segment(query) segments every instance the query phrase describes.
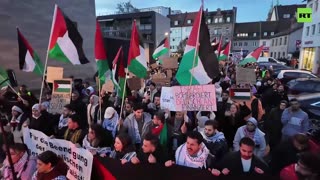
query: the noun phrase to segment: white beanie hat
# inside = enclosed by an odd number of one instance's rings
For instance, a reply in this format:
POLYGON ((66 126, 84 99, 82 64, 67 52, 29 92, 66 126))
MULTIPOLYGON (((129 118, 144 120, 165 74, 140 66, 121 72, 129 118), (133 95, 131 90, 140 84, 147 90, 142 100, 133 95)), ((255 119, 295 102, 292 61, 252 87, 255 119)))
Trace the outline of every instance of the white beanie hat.
POLYGON ((40 107, 39 104, 35 104, 32 106, 32 110, 36 110, 40 111, 40 107))
POLYGON ((17 106, 13 106, 12 109, 12 111, 16 111, 20 113, 23 113, 23 110, 17 106))

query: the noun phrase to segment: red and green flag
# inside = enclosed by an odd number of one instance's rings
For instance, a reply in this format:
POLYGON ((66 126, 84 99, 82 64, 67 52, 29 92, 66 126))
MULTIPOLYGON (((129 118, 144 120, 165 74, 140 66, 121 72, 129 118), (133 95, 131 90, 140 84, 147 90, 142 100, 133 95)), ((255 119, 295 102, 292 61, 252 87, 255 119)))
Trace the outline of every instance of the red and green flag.
POLYGON ((72 89, 71 81, 69 80, 55 80, 53 84, 54 89, 53 90, 54 92, 61 93, 70 93, 72 89))
POLYGON ((145 78, 147 75, 147 59, 145 55, 145 51, 141 41, 140 42, 138 31, 136 25, 136 21, 134 21, 132 26, 132 30, 130 44, 128 59, 128 70, 136 76, 140 78, 145 78))
POLYGON ((152 56, 155 59, 159 58, 159 57, 164 55, 168 53, 169 51, 170 46, 169 45, 169 41, 167 37, 165 37, 160 43, 156 49, 155 50, 152 56))
POLYGON ((9 85, 9 79, 7 71, 1 67, 0 68, 0 88, 4 87, 9 85))
POLYGON ((224 49, 225 50, 222 50, 218 58, 219 61, 228 60, 229 54, 230 54, 231 44, 231 39, 226 45, 224 49))
POLYGON ((119 97, 123 97, 126 95, 125 90, 126 87, 125 82, 126 75, 124 65, 124 60, 122 47, 120 47, 115 58, 114 58, 112 70, 112 80, 117 91, 119 97))
POLYGON ((246 65, 248 63, 253 63, 257 62, 257 61, 260 56, 263 49, 263 45, 259 47, 247 55, 239 64, 240 65, 246 65))
POLYGON ((99 79, 101 84, 103 84, 107 81, 106 80, 110 78, 111 71, 109 67, 109 63, 108 63, 106 50, 104 44, 102 33, 99 22, 97 20, 96 22, 95 43, 95 57, 98 73, 98 77, 99 79))
POLYGON ((18 42, 19 52, 19 64, 20 70, 27 72, 32 72, 38 75, 43 75, 44 69, 44 67, 38 55, 33 49, 29 43, 26 39, 22 34, 19 29, 18 27, 17 29, 18 42))
POLYGON ((53 18, 52 29, 50 37, 49 50, 49 58, 68 63, 72 63, 73 65, 90 63, 89 62, 84 53, 82 45, 83 45, 83 40, 81 36, 76 27, 75 23, 68 18, 56 4, 53 18))
POLYGON ((197 15, 190 34, 185 50, 176 75, 176 78, 180 85, 196 85, 207 84, 211 82, 219 73, 219 67, 217 57, 214 53, 213 49, 211 45, 209 31, 204 19, 203 12, 201 7, 197 15))

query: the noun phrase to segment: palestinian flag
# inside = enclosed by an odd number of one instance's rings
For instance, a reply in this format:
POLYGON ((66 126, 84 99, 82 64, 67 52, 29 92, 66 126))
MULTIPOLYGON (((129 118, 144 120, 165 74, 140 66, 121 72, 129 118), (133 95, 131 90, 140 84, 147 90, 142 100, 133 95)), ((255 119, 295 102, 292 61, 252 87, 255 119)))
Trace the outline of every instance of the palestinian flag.
POLYGON ((250 100, 251 98, 251 90, 249 89, 230 89, 230 96, 232 99, 239 100, 250 100))
POLYGON ((220 61, 224 60, 228 60, 229 55, 230 53, 231 45, 231 41, 229 41, 222 52, 221 53, 218 59, 220 61))
POLYGON ((54 92, 63 93, 70 93, 72 89, 71 83, 70 80, 55 80, 54 83, 53 88, 54 86, 54 92))
POLYGON ((106 79, 110 78, 111 71, 110 70, 107 58, 107 55, 104 44, 102 33, 99 22, 97 21, 96 22, 95 42, 95 56, 97 67, 98 73, 98 77, 100 81, 101 84, 104 84, 106 81, 106 79))
POLYGON ((25 38, 21 33, 19 29, 17 28, 18 41, 19 51, 19 64, 20 70, 22 70, 26 72, 33 72, 38 75, 43 75, 44 69, 44 67, 40 60, 39 56, 38 55, 33 49, 25 38))
POLYGON ((181 85, 196 85, 207 84, 211 82, 213 78, 215 78, 219 73, 219 67, 216 55, 214 53, 210 40, 209 31, 203 16, 202 8, 200 8, 196 18, 188 40, 185 50, 176 75, 176 78, 181 85))
POLYGON ((88 59, 85 56, 82 46, 83 40, 74 22, 71 21, 60 9, 56 4, 53 19, 52 27, 49 44, 49 58, 55 59, 63 62, 70 63, 74 65, 79 64, 84 64, 89 63, 88 59))
POLYGON ((169 41, 167 37, 163 39, 155 50, 152 56, 155 60, 156 59, 163 55, 168 53, 169 51, 169 41))
POLYGON ((219 58, 222 46, 222 36, 221 34, 218 44, 215 46, 217 46, 215 50, 215 52, 219 58))
POLYGON ((145 51, 144 48, 139 39, 139 35, 136 26, 136 21, 133 22, 129 51, 128 60, 128 68, 130 72, 131 72, 136 76, 140 78, 145 78, 147 75, 147 59, 145 55, 145 51))
POLYGON ((120 47, 115 58, 113 62, 112 73, 112 80, 116 89, 117 89, 118 96, 122 98, 123 97, 124 97, 126 93, 125 92, 125 81, 126 75, 124 67, 124 63, 123 52, 122 47, 120 47))
POLYGON ((7 71, 1 67, 0 68, 0 88, 4 87, 9 85, 9 79, 7 71))
POLYGON ((259 47, 252 52, 247 55, 239 64, 240 65, 246 65, 248 63, 253 63, 257 62, 257 61, 260 56, 263 49, 263 45, 259 47))

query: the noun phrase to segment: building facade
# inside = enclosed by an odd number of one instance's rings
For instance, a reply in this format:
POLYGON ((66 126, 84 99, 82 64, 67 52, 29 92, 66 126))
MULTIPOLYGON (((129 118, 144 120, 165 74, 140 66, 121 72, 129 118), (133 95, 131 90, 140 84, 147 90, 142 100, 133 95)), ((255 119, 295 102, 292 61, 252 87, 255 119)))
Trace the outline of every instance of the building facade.
POLYGON ((295 23, 290 29, 286 30, 286 31, 275 34, 271 39, 270 53, 270 57, 272 57, 276 59, 282 58, 286 58, 290 59, 294 53, 300 50, 299 44, 300 44, 302 36, 303 24, 301 24, 295 23))
POLYGON ((320 37, 320 5, 318 0, 308 0, 307 5, 307 7, 312 8, 312 22, 310 23, 304 23, 303 27, 301 47, 299 62, 299 68, 302 69, 306 69, 311 71, 316 74, 320 74, 320 37))
POLYGON ((71 0, 67 1, 63 0, 41 1, 6 1, 0 1, 0 47, 1 51, 0 56, 0 66, 5 69, 11 69, 15 70, 17 79, 19 84, 26 84, 31 89, 40 89, 42 77, 38 76, 33 73, 24 72, 19 70, 19 59, 16 26, 18 26, 25 37, 33 48, 38 54, 41 61, 44 65, 45 62, 53 16, 55 3, 56 3, 68 17, 77 24, 78 29, 83 39, 83 45, 84 53, 91 63, 83 65, 79 65, 75 66, 57 61, 49 58, 48 61, 48 66, 59 66, 64 68, 64 77, 68 77, 72 75, 76 78, 88 78, 92 79, 95 73, 94 48, 95 24, 95 1, 79 0, 71 0))
MULTIPOLYGON (((236 13, 237 9, 235 7, 231 10, 225 10, 217 9, 217 11, 208 12, 208 10, 205 11, 204 14, 206 18, 206 22, 208 26, 210 35, 210 39, 211 41, 216 38, 218 41, 222 36, 224 44, 225 43, 232 39, 233 35, 234 25, 236 21, 236 13)), ((170 18, 171 24, 170 44, 171 46, 170 48, 172 52, 178 52, 178 47, 181 41, 189 37, 193 24, 195 18, 198 12, 188 12, 167 16, 170 18)))
POLYGON ((264 45, 263 54, 263 56, 269 57, 270 55, 269 50, 270 52, 270 45, 271 43, 270 38, 279 32, 281 32, 289 28, 292 21, 288 20, 282 20, 280 21, 268 21, 254 22, 236 23, 235 26, 233 40, 232 52, 238 52, 242 51, 244 56, 251 52, 257 48, 262 45, 264 45))
POLYGON ((153 11, 159 14, 162 14, 160 15, 167 17, 170 13, 171 15, 171 9, 170 7, 159 6, 155 7, 143 8, 139 9, 140 12, 144 12, 153 11))
POLYGON ((304 8, 307 6, 304 4, 296 4, 292 5, 279 5, 273 6, 271 13, 268 14, 267 22, 268 21, 275 21, 284 20, 288 19, 295 18, 297 10, 297 8, 304 8))
POLYGON ((169 34, 170 30, 170 18, 165 17, 160 14, 153 11, 146 12, 141 12, 125 14, 116 14, 112 15, 100 16, 98 18, 104 37, 109 38, 121 39, 125 39, 130 40, 131 36, 132 26, 133 21, 135 20, 146 51, 146 55, 151 61, 151 56, 154 50, 163 39, 169 34))

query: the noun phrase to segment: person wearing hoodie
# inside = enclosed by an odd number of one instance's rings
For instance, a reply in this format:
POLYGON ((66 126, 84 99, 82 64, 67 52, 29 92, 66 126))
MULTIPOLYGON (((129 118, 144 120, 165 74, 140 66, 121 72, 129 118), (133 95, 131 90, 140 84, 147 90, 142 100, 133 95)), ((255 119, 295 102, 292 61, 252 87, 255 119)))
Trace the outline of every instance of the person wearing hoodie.
POLYGON ((105 112, 104 116, 104 120, 102 126, 105 129, 111 133, 114 138, 115 138, 116 135, 119 122, 119 116, 116 110, 112 107, 108 107, 105 112))
POLYGON ((233 143, 234 151, 239 151, 240 140, 245 137, 249 137, 250 138, 255 142, 255 146, 254 153, 257 157, 263 158, 265 156, 266 146, 265 134, 258 128, 258 124, 255 118, 251 117, 252 118, 249 118, 246 125, 242 126, 237 130, 233 143))
POLYGON ((74 107, 75 113, 82 117, 82 120, 81 125, 87 127, 88 127, 87 120, 87 116, 86 112, 87 108, 86 104, 83 102, 82 101, 80 96, 78 92, 77 91, 73 91, 71 95, 71 100, 70 105, 74 107))
POLYGON ((95 122, 97 119, 97 114, 99 106, 99 97, 95 95, 92 95, 90 98, 89 103, 87 107, 87 118, 89 126, 94 123, 97 123, 95 122))
POLYGON ((214 155, 215 159, 215 162, 219 162, 228 151, 228 147, 227 142, 223 133, 218 131, 218 122, 213 120, 209 120, 205 122, 205 125, 204 132, 201 132, 201 136, 202 135, 204 139, 204 143, 209 150, 212 155, 214 155))
POLYGON ((123 123, 123 124, 120 131, 126 133, 132 138, 133 144, 134 144, 138 147, 137 148, 142 144, 144 137, 148 132, 152 123, 151 115, 148 113, 144 113, 144 109, 142 105, 143 104, 138 103, 140 104, 135 104, 135 105, 133 109, 133 113, 128 116, 123 123))
POLYGON ((46 151, 38 155, 37 166, 37 171, 33 173, 32 180, 67 180, 66 176, 68 171, 68 167, 66 163, 52 151, 46 151))

